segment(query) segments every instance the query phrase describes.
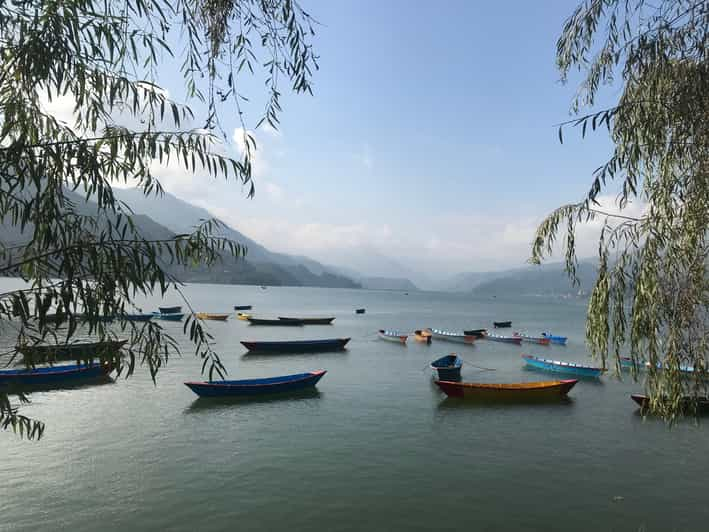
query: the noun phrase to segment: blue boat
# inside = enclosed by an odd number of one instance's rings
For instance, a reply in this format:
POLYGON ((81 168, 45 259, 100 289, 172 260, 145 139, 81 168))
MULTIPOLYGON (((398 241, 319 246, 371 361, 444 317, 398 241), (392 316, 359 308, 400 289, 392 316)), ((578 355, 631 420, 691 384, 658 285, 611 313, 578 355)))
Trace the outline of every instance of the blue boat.
POLYGON ((606 370, 602 368, 594 367, 568 362, 545 359, 529 355, 522 355, 522 358, 525 359, 527 365, 534 368, 552 372, 572 374, 577 376, 591 378, 599 378, 606 370))
POLYGON ((233 397, 250 396, 289 392, 314 387, 325 374, 326 370, 318 370, 313 372, 267 378, 225 381, 193 382, 188 382, 184 384, 200 397, 233 397))
POLYGON ((562 336, 554 335, 549 332, 544 332, 540 335, 545 338, 548 338, 552 344, 565 345, 566 345, 567 341, 567 337, 562 336))
POLYGON ((184 317, 184 313, 167 313, 153 312, 152 315, 157 319, 171 321, 181 321, 184 317))
POLYGON ((61 365, 31 369, 4 370, 0 371, 0 385, 35 386, 52 385, 93 379, 106 376, 111 370, 110 366, 99 363, 94 363, 90 364, 83 364, 61 365))
POLYGON ((437 371, 439 380, 446 381, 459 381, 461 378, 462 359, 455 354, 451 354, 442 357, 432 362, 430 366, 432 370, 437 371))

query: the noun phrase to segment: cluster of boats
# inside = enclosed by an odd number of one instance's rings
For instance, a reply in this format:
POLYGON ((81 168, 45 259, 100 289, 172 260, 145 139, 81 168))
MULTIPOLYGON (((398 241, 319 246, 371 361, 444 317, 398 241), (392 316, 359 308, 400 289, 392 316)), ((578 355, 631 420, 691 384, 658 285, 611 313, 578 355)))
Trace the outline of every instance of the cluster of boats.
MULTIPOLYGON (((435 383, 447 396, 460 399, 525 401, 566 396, 579 379, 598 379, 606 372, 605 368, 523 354, 522 360, 530 368, 569 376, 575 378, 532 382, 495 383, 461 382, 461 372, 464 360, 454 352, 432 361, 429 366, 436 376, 435 383)), ((56 361, 105 359, 119 352, 128 340, 109 340, 100 342, 78 342, 70 344, 17 346, 26 364, 34 365, 34 361, 48 362, 51 366, 28 369, 0 370, 0 386, 47 387, 107 378, 113 368, 107 363, 96 362, 61 365, 54 365, 56 361)), ((200 397, 235 397, 290 392, 314 387, 326 373, 325 369, 302 373, 263 378, 219 381, 185 382, 186 386, 200 397)), ((494 341, 520 345, 524 342, 540 345, 566 345, 566 337, 543 332, 538 336, 515 332, 511 335, 492 334, 487 328, 465 330, 457 332, 434 328, 416 329, 412 334, 416 341, 431 344, 433 340, 469 344, 479 341, 494 341)), ((242 345, 251 353, 300 353, 344 350, 351 338, 327 338, 323 339, 272 341, 241 341, 242 345)), ((253 309, 250 305, 235 306, 237 318, 252 325, 284 326, 331 325, 336 317, 294 317, 258 318, 244 312, 253 309)), ((140 315, 135 321, 145 321, 154 318, 178 321, 185 317, 180 306, 160 307, 158 312, 140 315)), ((384 340, 405 345, 410 334, 381 328, 377 335, 384 340)), ((637 371, 648 368, 647 364, 635 365, 631 358, 621 359, 621 369, 637 371)), ((196 313, 198 319, 227 321, 229 314, 196 313)), ((688 398, 686 402, 701 410, 709 410, 709 399, 688 398)), ((647 396, 635 394, 631 398, 644 409, 648 403, 647 396)), ((511 327, 511 321, 493 323, 494 329, 511 327)), ((694 368, 679 368, 683 372, 692 375, 694 368)))

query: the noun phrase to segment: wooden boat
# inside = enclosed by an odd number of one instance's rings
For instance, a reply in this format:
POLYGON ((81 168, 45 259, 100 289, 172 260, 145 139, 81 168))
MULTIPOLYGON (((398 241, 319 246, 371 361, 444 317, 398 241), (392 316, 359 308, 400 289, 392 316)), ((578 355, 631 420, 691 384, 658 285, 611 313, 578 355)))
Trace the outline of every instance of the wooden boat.
POLYGON ((512 335, 519 338, 524 342, 530 343, 534 343, 540 345, 550 345, 551 342, 550 339, 542 337, 535 337, 528 335, 516 332, 512 335))
POLYGON ((271 319, 255 318, 250 316, 246 318, 252 326, 253 325, 284 326, 302 326, 303 322, 299 320, 289 320, 271 319))
POLYGON ((287 353, 302 352, 329 351, 340 350, 344 349, 350 338, 336 338, 332 339, 305 340, 285 341, 243 341, 240 343, 250 351, 287 353))
POLYGON ((517 345, 521 345, 522 339, 518 337, 514 336, 508 336, 498 335, 487 333, 482 336, 482 339, 496 342, 507 343, 512 343, 517 345))
POLYGON ((62 365, 29 369, 4 370, 0 371, 0 385, 37 386, 54 385, 93 379, 106 376, 111 370, 109 365, 98 363, 82 364, 62 365))
POLYGON ((329 325, 334 321, 335 317, 306 317, 302 318, 284 317, 278 317, 279 320, 293 320, 302 322, 305 325, 329 325))
POLYGON ((378 334, 381 339, 398 343, 405 344, 407 340, 408 336, 397 331, 379 330, 378 334))
POLYGON ((414 337, 416 341, 423 342, 429 344, 431 344, 432 340, 432 336, 430 332, 431 331, 423 330, 415 330, 414 333, 414 337))
POLYGON ((225 314, 203 313, 196 313, 196 318, 203 320, 224 321, 228 321, 229 314, 225 314))
POLYGON ((568 362, 551 360, 529 355, 521 355, 528 366, 538 369, 560 373, 567 373, 582 377, 593 378, 599 378, 606 370, 602 368, 589 366, 568 362))
POLYGON ((289 392, 314 387, 325 374, 326 370, 318 370, 305 373, 267 378, 201 382, 185 382, 185 385, 200 397, 230 397, 249 396, 289 392))
POLYGON ((495 321, 493 322, 494 328, 509 328, 513 325, 511 321, 495 321))
POLYGON ((358 308, 360 309, 356 309, 355 312, 357 314, 364 314, 366 311, 366 309, 362 308, 358 308))
POLYGON ((26 361, 33 361, 38 362, 64 360, 86 360, 103 356, 109 356, 113 355, 121 349, 127 342, 127 340, 107 340, 96 342, 79 342, 68 344, 38 345, 32 345, 18 346, 17 349, 24 357, 26 361))
POLYGON ((436 383, 449 397, 469 399, 490 400, 530 400, 565 396, 579 380, 569 380, 534 382, 502 384, 474 383, 443 381, 437 380, 436 383))
POLYGON ((155 316, 152 314, 127 314, 122 316, 123 319, 127 321, 146 322, 151 320, 155 316))
POLYGON ((248 321, 248 319, 252 317, 252 314, 250 314, 238 312, 237 315, 237 319, 244 321, 248 321))
MULTIPOLYGON (((696 397, 690 396, 683 396, 680 401, 681 401, 682 408, 686 413, 696 412, 698 414, 709 414, 709 397, 701 396, 696 397)), ((643 394, 631 394, 631 399, 641 407, 641 410, 645 410, 649 408, 650 398, 643 394)))
POLYGON ((239 311, 246 310, 250 310, 252 309, 252 305, 235 305, 234 308, 234 310, 239 311))
POLYGON ((476 340, 476 336, 466 335, 462 333, 446 331, 441 329, 429 328, 428 330, 432 335, 434 339, 442 340, 460 343, 472 344, 476 340))
POLYGON ((450 354, 433 361, 430 365, 431 369, 437 372, 439 381, 459 381, 461 378, 461 369, 463 362, 456 354, 450 354))
POLYGON ((158 309, 160 314, 174 314, 181 313, 182 311, 182 307, 180 306, 173 306, 171 307, 159 307, 158 309))
POLYGON ((543 332, 542 331, 541 336, 545 338, 548 338, 552 344, 565 345, 566 345, 567 341, 567 337, 562 336, 554 335, 548 332, 543 332))

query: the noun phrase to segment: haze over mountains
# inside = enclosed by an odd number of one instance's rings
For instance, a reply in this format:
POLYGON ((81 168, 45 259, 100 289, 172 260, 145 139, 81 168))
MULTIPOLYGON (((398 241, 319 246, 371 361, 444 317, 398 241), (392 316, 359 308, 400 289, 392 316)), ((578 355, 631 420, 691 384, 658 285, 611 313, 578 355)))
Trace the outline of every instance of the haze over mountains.
MULTIPOLYGON (((351 251, 348 255, 337 254, 338 263, 348 266, 326 265, 305 256, 285 254, 271 251, 228 225, 223 225, 221 235, 247 247, 247 257, 236 260, 229 258, 214 268, 198 267, 173 273, 185 282, 210 282, 219 283, 357 288, 409 291, 423 289, 471 293, 483 296, 526 295, 570 295, 587 292, 592 288, 597 269, 589 262, 581 262, 578 272, 581 283, 578 287, 572 286, 560 264, 548 264, 495 272, 471 272, 458 274, 448 279, 438 280, 431 279, 372 249, 351 251)), ((145 238, 162 239, 178 234, 190 232, 201 222, 214 217, 207 210, 184 201, 167 192, 160 197, 146 196, 138 189, 114 189, 116 196, 134 210, 134 220, 145 238)), ((0 241, 4 244, 16 244, 27 240, 30 228, 21 233, 17 227, 4 222, 0 227, 0 241)), ((74 193, 72 198, 78 206, 84 201, 74 193)), ((84 213, 91 213, 91 206, 87 205, 84 213)))

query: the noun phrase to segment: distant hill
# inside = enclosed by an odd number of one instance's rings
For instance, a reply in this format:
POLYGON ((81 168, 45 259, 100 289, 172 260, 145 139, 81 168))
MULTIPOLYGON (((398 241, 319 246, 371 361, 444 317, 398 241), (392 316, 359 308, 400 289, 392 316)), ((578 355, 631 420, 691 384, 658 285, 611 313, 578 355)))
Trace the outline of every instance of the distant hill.
MULTIPOLYGON (((200 265, 187 269, 168 267, 168 271, 184 282, 199 282, 244 284, 360 288, 359 284, 346 277, 325 269, 322 265, 305 257, 297 258, 271 252, 251 239, 226 225, 221 234, 248 247, 248 257, 235 259, 225 256, 224 261, 210 268, 200 265)), ((140 191, 133 189, 114 189, 116 197, 132 207, 134 214, 132 218, 140 233, 145 239, 170 239, 176 234, 191 232, 200 221, 212 218, 208 211, 194 206, 167 193, 159 198, 146 198, 140 191)), ((31 224, 22 231, 8 221, 0 221, 0 242, 6 245, 22 245, 28 241, 33 230, 31 224)), ((94 214, 96 209, 92 203, 88 203, 79 195, 66 191, 67 195, 76 206, 77 211, 87 215, 94 214)))
POLYGON ((418 290, 417 286, 408 279, 381 277, 366 277, 358 279, 364 289, 386 290, 414 291, 418 290))
POLYGON ((576 273, 580 282, 580 286, 573 286, 561 263, 529 267, 524 269, 501 272, 496 277, 479 283, 472 290, 472 294, 484 296, 532 295, 583 296, 587 295, 593 287, 597 278, 597 268, 592 262, 580 262, 576 273))

